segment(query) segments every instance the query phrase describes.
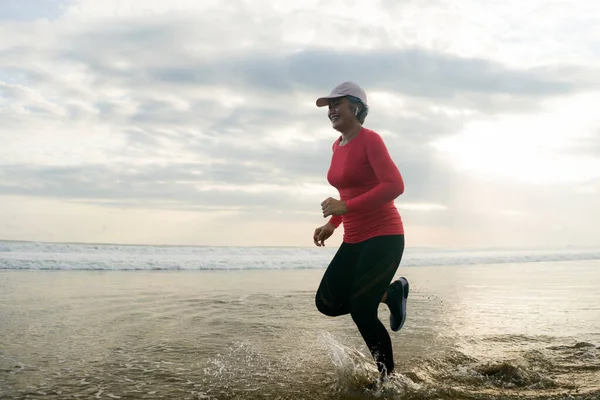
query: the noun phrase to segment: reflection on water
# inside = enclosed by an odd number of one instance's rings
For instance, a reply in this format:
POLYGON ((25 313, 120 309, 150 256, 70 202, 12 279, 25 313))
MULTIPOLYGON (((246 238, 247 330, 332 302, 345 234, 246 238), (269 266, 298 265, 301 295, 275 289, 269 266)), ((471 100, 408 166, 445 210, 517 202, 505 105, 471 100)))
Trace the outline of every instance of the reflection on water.
MULTIPOLYGON (((1 271, 0 281, 0 398, 15 399, 37 398, 206 399, 359 399, 367 398, 437 399, 469 399, 566 398, 592 399, 600 397, 600 296, 596 289, 600 284, 600 265, 588 263, 558 263, 554 264, 427 268, 412 268, 404 271, 412 282, 408 321, 402 331, 392 334, 398 376, 369 392, 365 387, 376 375, 376 369, 350 317, 327 318, 314 309, 314 292, 323 271, 152 272, 1 271)), ((379 316, 387 323, 387 310, 382 306, 379 316)))

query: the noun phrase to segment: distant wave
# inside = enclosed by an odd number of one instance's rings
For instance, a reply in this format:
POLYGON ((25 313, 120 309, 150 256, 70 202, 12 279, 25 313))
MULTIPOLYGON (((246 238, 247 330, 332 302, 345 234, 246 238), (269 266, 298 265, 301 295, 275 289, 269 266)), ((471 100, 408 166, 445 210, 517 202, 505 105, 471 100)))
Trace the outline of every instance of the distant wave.
MULTIPOLYGON (((163 246, 25 242, 0 241, 0 269, 65 270, 242 270, 265 269, 314 269, 325 268, 337 249, 333 247, 326 248, 260 247, 163 246)), ((452 250, 413 248, 407 248, 401 264, 406 267, 466 265, 593 260, 600 260, 600 248, 548 250, 514 250, 509 249, 497 250, 452 250)))

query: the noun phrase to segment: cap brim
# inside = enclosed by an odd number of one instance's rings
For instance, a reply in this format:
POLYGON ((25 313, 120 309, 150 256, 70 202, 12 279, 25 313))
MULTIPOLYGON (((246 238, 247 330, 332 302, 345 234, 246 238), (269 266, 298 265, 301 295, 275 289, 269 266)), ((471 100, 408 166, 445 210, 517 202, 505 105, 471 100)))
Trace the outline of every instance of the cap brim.
POLYGON ((316 102, 317 107, 323 107, 328 105, 329 104, 329 100, 331 99, 338 98, 346 96, 342 94, 334 94, 336 95, 332 95, 323 97, 317 99, 316 102))

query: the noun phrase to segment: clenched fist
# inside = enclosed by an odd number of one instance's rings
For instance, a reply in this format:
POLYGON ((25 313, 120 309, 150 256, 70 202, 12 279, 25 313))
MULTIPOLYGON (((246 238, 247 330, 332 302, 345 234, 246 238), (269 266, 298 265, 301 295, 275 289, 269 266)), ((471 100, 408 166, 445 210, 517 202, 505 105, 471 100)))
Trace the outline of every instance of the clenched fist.
POLYGON ((346 202, 338 200, 329 197, 321 203, 322 210, 324 218, 334 215, 342 215, 346 213, 346 202))

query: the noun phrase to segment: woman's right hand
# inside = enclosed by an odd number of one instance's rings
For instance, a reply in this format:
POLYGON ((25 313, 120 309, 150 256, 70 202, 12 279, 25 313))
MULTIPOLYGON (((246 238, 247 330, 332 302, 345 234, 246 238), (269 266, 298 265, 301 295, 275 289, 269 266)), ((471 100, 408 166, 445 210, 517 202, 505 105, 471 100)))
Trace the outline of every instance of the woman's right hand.
POLYGON ((313 236, 313 240, 316 246, 320 247, 325 245, 325 241, 333 234, 335 230, 335 226, 329 222, 324 225, 320 227, 316 228, 313 236))

